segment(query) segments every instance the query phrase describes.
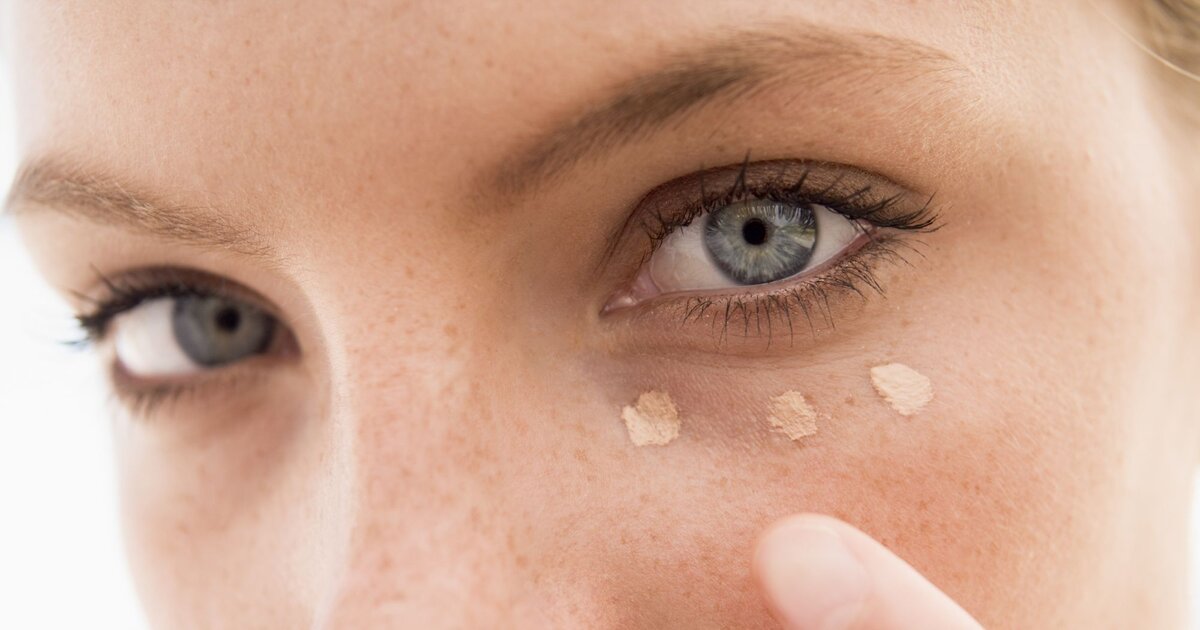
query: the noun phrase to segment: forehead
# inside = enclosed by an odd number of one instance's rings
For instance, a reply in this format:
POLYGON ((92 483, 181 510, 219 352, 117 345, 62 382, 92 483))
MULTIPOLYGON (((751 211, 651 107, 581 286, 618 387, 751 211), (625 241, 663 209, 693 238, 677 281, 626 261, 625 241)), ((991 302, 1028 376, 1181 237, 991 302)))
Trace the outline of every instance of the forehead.
POLYGON ((808 25, 910 37, 961 58, 988 58, 1028 28, 1018 11, 995 9, 989 3, 919 4, 863 0, 835 3, 760 2, 748 9, 744 2, 622 1, 610 2, 395 2, 325 3, 259 1, 239 3, 173 2, 54 3, 28 2, 11 5, 6 40, 23 93, 27 135, 42 132, 40 122, 54 117, 60 126, 78 112, 140 121, 127 126, 158 132, 187 123, 238 123, 251 113, 267 113, 283 127, 324 116, 323 133, 342 132, 332 114, 355 113, 354 124, 365 120, 414 144, 478 134, 481 126, 461 124, 476 118, 514 128, 598 85, 613 81, 677 49, 741 29, 770 27, 793 30, 800 38, 808 25), (1008 32, 1008 37, 989 38, 984 28, 1008 32))
MULTIPOLYGON (((232 197, 267 190, 280 194, 337 173, 342 188, 352 164, 354 186, 385 178, 400 190, 446 190, 506 159, 518 148, 586 114, 598 95, 695 51, 742 33, 743 55, 753 62, 753 42, 760 33, 784 33, 799 45, 828 33, 903 39, 954 62, 1000 94, 1008 81, 1047 66, 1040 58, 1071 38, 1047 39, 1045 34, 1073 5, 1022 7, 1020 3, 902 3, 868 0, 835 3, 710 1, 702 3, 667 0, 559 3, 387 2, 335 3, 277 2, 210 3, 196 2, 28 3, 12 5, 6 40, 17 80, 23 154, 72 154, 142 179, 232 197)), ((884 78, 905 69, 882 58, 873 73, 884 78)), ((809 62, 834 69, 848 61, 837 57, 838 39, 829 58, 809 62)), ((805 46, 799 46, 796 64, 804 64, 805 46)))

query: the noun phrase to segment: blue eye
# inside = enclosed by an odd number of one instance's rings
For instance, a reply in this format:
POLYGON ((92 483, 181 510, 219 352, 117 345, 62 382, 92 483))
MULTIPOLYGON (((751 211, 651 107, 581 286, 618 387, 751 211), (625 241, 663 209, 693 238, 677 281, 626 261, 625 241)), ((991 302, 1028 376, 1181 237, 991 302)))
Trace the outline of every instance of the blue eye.
MULTIPOLYGON (((767 296, 772 306, 785 295, 803 315, 810 311, 801 290, 823 298, 825 289, 838 286, 863 296, 859 283, 881 292, 870 265, 882 259, 904 261, 895 250, 905 233, 930 233, 941 227, 931 197, 926 197, 879 175, 848 165, 806 160, 775 160, 751 163, 748 157, 741 163, 697 172, 656 187, 642 199, 628 224, 641 227, 649 242, 648 259, 643 259, 632 279, 608 296, 601 313, 612 313, 660 298, 664 306, 677 296, 688 317, 701 316, 719 299, 726 299, 726 312, 746 309, 746 300, 767 296)), ((761 302, 750 305, 761 310, 761 302)))
POLYGON ((260 309, 244 302, 217 296, 190 295, 149 299, 115 317, 112 322, 112 331, 117 359, 125 370, 136 376, 149 377, 175 376, 230 364, 267 351, 276 333, 276 320, 260 309))
POLYGON ((826 263, 842 254, 865 232, 864 228, 845 216, 818 204, 798 204, 765 199, 752 199, 733 203, 714 210, 702 219, 675 230, 663 240, 648 262, 646 282, 652 283, 655 293, 667 294, 695 290, 725 289, 770 283, 801 275, 826 263))
POLYGON ((272 337, 274 322, 272 318, 253 306, 219 297, 188 296, 174 299, 172 311, 172 324, 175 340, 188 358, 200 365, 210 367, 232 362, 265 351, 272 337))
POLYGON ((743 285, 763 284, 792 276, 804 269, 810 260, 817 241, 817 224, 812 208, 806 205, 796 205, 766 200, 750 200, 732 204, 709 214, 705 220, 703 242, 709 256, 719 269, 733 281, 743 285))

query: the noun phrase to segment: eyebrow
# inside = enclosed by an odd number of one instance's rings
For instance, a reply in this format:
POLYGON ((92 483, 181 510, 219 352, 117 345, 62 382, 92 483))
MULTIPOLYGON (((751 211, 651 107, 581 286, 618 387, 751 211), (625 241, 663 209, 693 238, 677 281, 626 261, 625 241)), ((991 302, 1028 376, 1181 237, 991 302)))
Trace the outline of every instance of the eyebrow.
POLYGON ((659 68, 618 84, 605 99, 562 118, 551 130, 538 135, 491 171, 487 179, 493 189, 518 195, 589 159, 638 140, 709 105, 743 101, 787 81, 855 84, 868 89, 875 87, 867 78, 884 75, 905 79, 934 75, 936 83, 949 83, 955 75, 973 74, 947 52, 915 41, 866 32, 844 32, 810 24, 788 24, 756 30, 737 31, 723 38, 671 54, 659 68))
POLYGON ((279 264, 280 258, 259 231, 233 221, 230 211, 207 205, 184 205, 168 202, 160 195, 137 189, 99 170, 86 168, 62 158, 48 158, 34 159, 19 168, 4 204, 4 212, 13 216, 49 210, 63 213, 100 224, 133 229, 171 241, 246 255, 273 264, 279 264))
MULTIPOLYGON (((655 68, 617 84, 593 104, 582 106, 521 146, 508 158, 482 173, 492 193, 518 195, 544 183, 574 167, 643 138, 710 105, 728 105, 748 99, 787 82, 807 82, 873 89, 878 86, 868 79, 886 74, 903 80, 932 75, 937 85, 972 72, 947 53, 919 42, 875 33, 840 31, 810 24, 791 24, 737 31, 670 54, 655 68)), ((165 201, 165 197, 60 156, 33 159, 18 170, 3 210, 12 216, 40 208, 58 211, 103 224, 130 228, 173 241, 251 256, 277 267, 281 260, 262 233, 237 222, 230 211, 206 205, 181 205, 165 201)))

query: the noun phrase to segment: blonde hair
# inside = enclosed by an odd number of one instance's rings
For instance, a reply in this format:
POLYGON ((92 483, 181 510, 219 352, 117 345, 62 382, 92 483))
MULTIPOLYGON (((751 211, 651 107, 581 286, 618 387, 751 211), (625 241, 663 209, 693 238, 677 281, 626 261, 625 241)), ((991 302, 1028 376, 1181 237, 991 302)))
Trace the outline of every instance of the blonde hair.
POLYGON ((1143 17, 1148 28, 1146 36, 1149 47, 1167 63, 1188 76, 1194 81, 1200 82, 1200 0, 1148 0, 1141 3, 1143 17))
POLYGON ((1172 93, 1168 107, 1183 115, 1182 120, 1190 123, 1193 129, 1200 128, 1200 0, 1144 0, 1138 3, 1145 31, 1139 38, 1139 44, 1161 63, 1169 89, 1172 93))

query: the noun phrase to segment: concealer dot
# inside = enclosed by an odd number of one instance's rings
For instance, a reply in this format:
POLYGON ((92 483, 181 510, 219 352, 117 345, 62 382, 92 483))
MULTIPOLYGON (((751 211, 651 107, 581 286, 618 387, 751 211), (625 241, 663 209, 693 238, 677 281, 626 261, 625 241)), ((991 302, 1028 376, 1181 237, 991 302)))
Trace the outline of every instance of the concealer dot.
POLYGON ((870 374, 874 388, 895 411, 903 416, 911 416, 923 409, 933 397, 933 389, 930 379, 906 365, 898 363, 892 363, 871 368, 870 374))
POLYGON ((789 391, 770 399, 770 412, 767 420, 770 425, 784 434, 793 441, 817 434, 817 413, 808 403, 801 393, 794 391, 789 391))
POLYGON ((677 409, 667 393, 659 391, 649 391, 640 395, 635 406, 624 406, 621 415, 631 440, 636 446, 659 445, 666 445, 678 437, 681 423, 677 409))

